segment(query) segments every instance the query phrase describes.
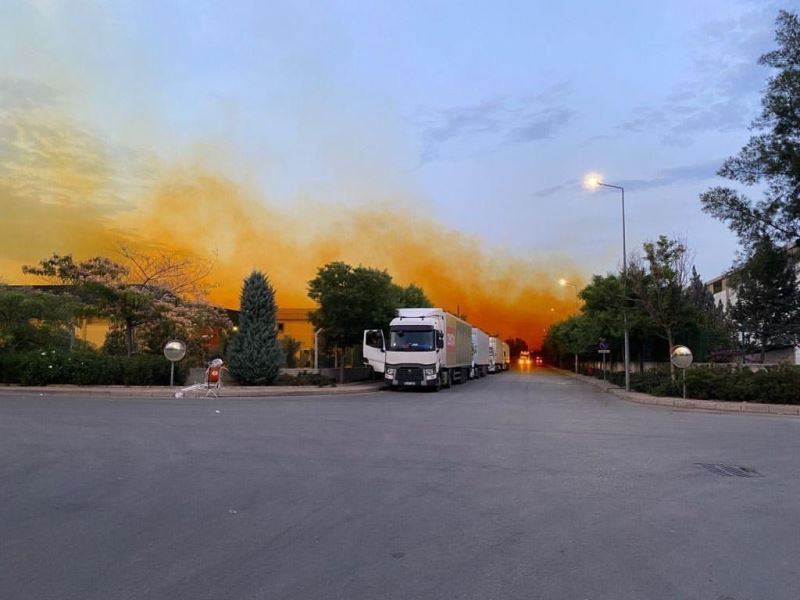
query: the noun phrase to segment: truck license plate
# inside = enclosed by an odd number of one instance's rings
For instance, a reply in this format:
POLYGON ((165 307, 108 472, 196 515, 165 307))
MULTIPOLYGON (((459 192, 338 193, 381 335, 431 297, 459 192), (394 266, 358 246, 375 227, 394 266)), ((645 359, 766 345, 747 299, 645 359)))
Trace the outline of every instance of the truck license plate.
POLYGON ((404 382, 403 385, 408 386, 414 386, 415 384, 415 382, 404 382))

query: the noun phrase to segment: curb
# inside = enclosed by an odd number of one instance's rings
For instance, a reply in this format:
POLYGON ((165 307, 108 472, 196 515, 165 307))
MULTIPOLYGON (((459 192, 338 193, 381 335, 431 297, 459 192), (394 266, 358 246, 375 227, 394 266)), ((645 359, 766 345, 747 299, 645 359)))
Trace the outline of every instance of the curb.
POLYGON ((659 397, 637 392, 627 392, 618 386, 590 377, 564 371, 563 373, 575 379, 598 387, 603 391, 621 399, 639 404, 670 407, 683 409, 730 413, 755 414, 767 414, 789 416, 800 416, 800 405, 794 405, 704 400, 687 398, 667 397, 659 397))
MULTIPOLYGON (((31 387, 23 386, 0 386, 0 396, 13 395, 37 396, 54 395, 76 395, 111 398, 174 398, 174 394, 181 388, 108 386, 104 387, 58 386, 31 387)), ((300 386, 283 386, 278 388, 260 387, 241 387, 235 386, 223 387, 218 397, 222 399, 253 398, 272 398, 302 396, 328 396, 361 394, 379 391, 385 386, 381 383, 345 384, 334 387, 300 386)), ((205 399, 205 392, 192 394, 187 394, 181 399, 205 399)))

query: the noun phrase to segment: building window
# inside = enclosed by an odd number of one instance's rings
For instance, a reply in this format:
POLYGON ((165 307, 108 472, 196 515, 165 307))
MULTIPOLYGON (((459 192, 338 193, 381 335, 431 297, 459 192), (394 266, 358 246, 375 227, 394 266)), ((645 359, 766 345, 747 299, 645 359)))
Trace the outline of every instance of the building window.
POLYGON ((721 280, 713 282, 713 293, 715 294, 719 293, 723 291, 723 282, 724 281, 721 280))
POLYGON ((284 331, 284 323, 278 323, 278 331, 279 333, 283 333, 284 331))

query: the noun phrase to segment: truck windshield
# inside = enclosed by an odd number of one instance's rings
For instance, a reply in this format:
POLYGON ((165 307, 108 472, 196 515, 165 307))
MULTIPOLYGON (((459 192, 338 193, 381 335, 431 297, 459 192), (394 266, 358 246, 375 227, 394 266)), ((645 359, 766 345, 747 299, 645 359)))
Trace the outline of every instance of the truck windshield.
POLYGON ((434 331, 431 329, 395 329, 393 328, 390 333, 390 350, 397 351, 431 351, 435 349, 434 331))

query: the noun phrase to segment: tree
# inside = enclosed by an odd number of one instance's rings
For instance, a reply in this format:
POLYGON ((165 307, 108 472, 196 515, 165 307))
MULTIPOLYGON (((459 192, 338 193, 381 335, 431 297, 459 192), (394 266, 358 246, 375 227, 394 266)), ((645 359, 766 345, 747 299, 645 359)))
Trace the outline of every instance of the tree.
POLYGON ((776 69, 776 73, 769 78, 762 102, 762 110, 751 126, 757 132, 740 151, 738 155, 727 159, 717 173, 721 176, 748 186, 759 185, 766 186, 765 198, 755 203, 735 190, 725 187, 714 187, 700 196, 703 210, 725 223, 747 243, 753 243, 766 236, 781 241, 793 241, 800 238, 800 21, 797 14, 781 10, 777 18, 775 36, 778 48, 760 57, 759 64, 776 69))
POLYGON ((135 250, 127 246, 119 246, 119 252, 126 260, 130 266, 126 268, 129 275, 128 282, 139 288, 151 290, 157 300, 173 297, 179 297, 193 301, 197 301, 206 297, 212 286, 208 283, 208 278, 213 270, 215 261, 210 259, 200 260, 191 256, 177 255, 171 252, 161 252, 147 253, 135 250))
POLYGON ((575 368, 577 372, 577 360, 579 355, 593 353, 600 338, 600 329, 599 324, 585 314, 578 314, 570 317, 551 326, 548 331, 543 342, 543 352, 551 363, 561 364, 561 357, 566 354, 574 355, 575 359, 575 368))
POLYGON ((71 294, 55 294, 23 287, 0 286, 0 349, 13 351, 70 348, 74 345, 74 329, 75 315, 81 311, 81 302, 71 294))
POLYGON ((315 327, 323 328, 327 339, 342 348, 360 343, 363 329, 378 329, 385 328, 394 316, 397 305, 396 290, 392 283, 391 276, 385 271, 360 266, 355 268, 343 262, 332 262, 318 269, 316 277, 308 283, 308 296, 320 306, 317 310, 311 312, 311 320, 315 327))
POLYGON ((688 340, 696 361, 703 362, 708 359, 710 353, 723 350, 729 352, 733 341, 731 325, 721 305, 715 305, 713 296, 693 265, 691 275, 686 292, 690 310, 690 314, 684 326, 684 333, 688 340))
POLYGON ((529 349, 528 343, 523 339, 517 337, 513 338, 510 337, 504 341, 509 345, 510 355, 513 358, 519 358, 521 351, 528 351, 529 349))
POLYGON ((291 368, 297 368, 297 354, 301 347, 300 342, 291 336, 287 336, 280 340, 280 344, 286 367, 291 368))
POLYGON ((796 344, 800 331, 800 293, 794 268, 786 250, 775 245, 769 238, 764 237, 755 244, 751 255, 739 268, 733 278, 737 288, 737 298, 730 310, 732 318, 743 330, 756 336, 760 344, 761 362, 764 363, 767 346, 776 337, 785 337, 791 344, 796 344))
POLYGON ((276 306, 273 289, 265 275, 258 271, 254 271, 244 281, 240 299, 239 331, 233 339, 230 346, 229 369, 232 376, 241 383, 247 385, 271 385, 278 376, 281 359, 281 353, 277 338, 276 306))
POLYGON ((203 364, 208 362, 211 349, 219 352, 223 337, 233 326, 225 313, 220 309, 201 302, 181 302, 174 305, 167 304, 157 319, 152 320, 138 328, 136 342, 141 351, 159 355, 168 341, 175 339, 185 342, 187 347, 186 360, 193 364, 203 364))
MULTIPOLYGON (((147 254, 122 246, 120 252, 130 267, 100 256, 77 263, 71 255, 53 255, 34 266, 24 266, 23 271, 70 287, 72 291, 83 303, 84 310, 75 317, 100 315, 108 317, 112 322, 112 338, 108 348, 115 348, 121 334, 124 340, 126 351, 129 356, 137 352, 138 328, 177 327, 173 321, 185 320, 187 312, 197 311, 198 327, 203 327, 202 321, 209 315, 210 307, 200 300, 209 287, 204 283, 214 263, 163 253, 147 254)), ((225 327, 228 319, 216 314, 216 326, 225 327)))
POLYGON ((395 317, 397 308, 410 307, 430 307, 431 303, 421 288, 413 284, 403 287, 395 284, 387 271, 362 266, 354 267, 343 262, 331 262, 319 268, 315 278, 308 282, 308 296, 318 304, 318 308, 309 315, 315 327, 324 329, 325 338, 334 348, 336 352, 361 343, 364 329, 387 329, 389 323, 395 317))
POLYGON ((613 356, 618 356, 622 361, 624 344, 624 328, 623 311, 627 311, 628 328, 631 347, 636 350, 641 365, 652 344, 653 326, 649 317, 642 309, 631 286, 623 287, 623 273, 610 273, 603 276, 595 275, 586 287, 579 294, 583 302, 582 311, 597 327, 599 337, 603 337, 609 345, 613 356))
MULTIPOLYGON (((675 332, 689 318, 689 305, 685 291, 688 273, 688 256, 686 247, 681 241, 669 239, 665 236, 661 236, 654 242, 643 243, 644 261, 637 259, 633 261, 628 270, 631 287, 636 296, 636 300, 647 314, 652 322, 659 330, 662 337, 667 340, 669 350, 673 349, 675 332)), ((674 379, 674 366, 670 363, 670 374, 674 379)))
POLYGON ((404 288, 395 284, 396 302, 395 300, 396 308, 432 308, 432 304, 425 294, 422 288, 414 284, 410 284, 404 288))

